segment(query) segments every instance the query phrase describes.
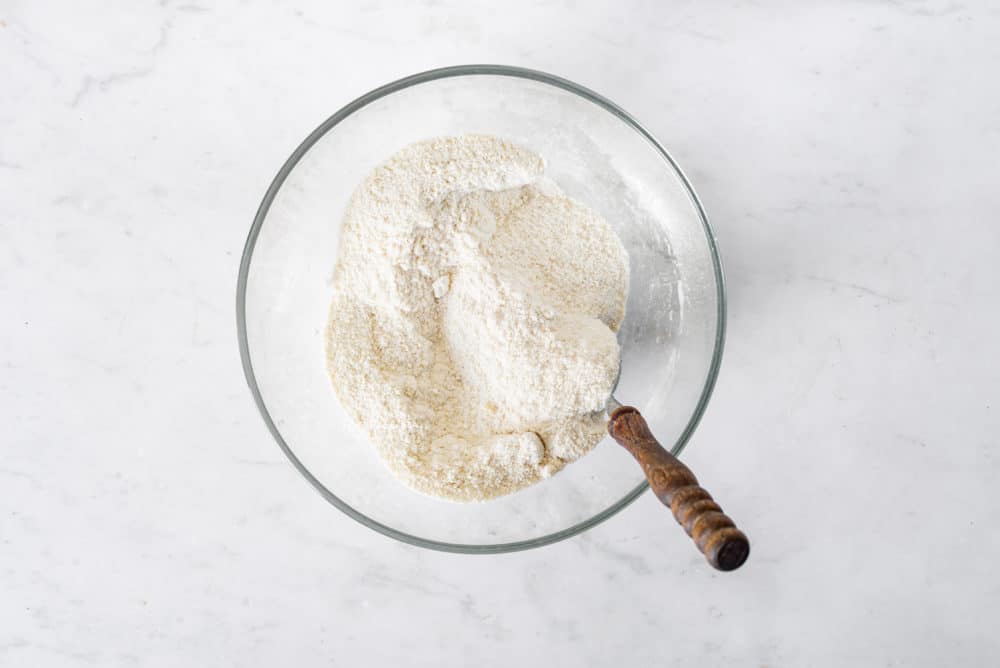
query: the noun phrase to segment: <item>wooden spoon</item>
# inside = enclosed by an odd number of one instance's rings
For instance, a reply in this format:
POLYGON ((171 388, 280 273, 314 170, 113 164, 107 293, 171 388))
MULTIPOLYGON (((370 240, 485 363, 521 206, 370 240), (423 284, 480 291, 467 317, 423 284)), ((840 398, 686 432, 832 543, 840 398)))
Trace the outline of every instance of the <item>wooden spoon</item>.
POLYGON ((609 418, 608 431, 613 438, 634 456, 641 466, 653 491, 661 502, 672 510, 673 514, 712 566, 722 571, 730 571, 740 567, 749 556, 749 541, 706 490, 699 486, 694 474, 672 454, 662 447, 652 434, 645 420, 635 407, 621 405, 612 397, 608 405, 609 418))

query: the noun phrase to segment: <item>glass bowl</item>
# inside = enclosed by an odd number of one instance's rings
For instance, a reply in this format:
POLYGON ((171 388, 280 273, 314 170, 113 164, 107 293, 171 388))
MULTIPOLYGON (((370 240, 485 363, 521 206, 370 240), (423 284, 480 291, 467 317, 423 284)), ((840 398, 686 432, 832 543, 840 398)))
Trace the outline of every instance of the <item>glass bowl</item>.
POLYGON ((265 195, 250 230, 238 275, 237 314, 240 350, 246 378, 265 423, 294 466, 329 502, 365 526, 408 543, 452 552, 495 553, 536 547, 569 537, 603 521, 627 505, 648 487, 633 457, 607 437, 589 454, 541 483, 489 502, 460 504, 415 493, 392 476, 358 427, 349 419, 335 395, 325 367, 325 333, 341 219, 352 191, 375 166, 409 143, 438 136, 480 133, 502 136, 539 152, 547 161, 546 173, 569 195, 599 211, 616 230, 629 253, 631 274, 626 318, 621 329, 622 370, 615 398, 639 408, 662 443, 679 454, 699 421, 715 382, 724 340, 725 307, 723 277, 714 238, 700 202, 676 163, 642 126, 614 103, 572 82, 540 72, 504 66, 470 65, 428 71, 385 85, 348 104, 313 131, 283 165, 265 195))

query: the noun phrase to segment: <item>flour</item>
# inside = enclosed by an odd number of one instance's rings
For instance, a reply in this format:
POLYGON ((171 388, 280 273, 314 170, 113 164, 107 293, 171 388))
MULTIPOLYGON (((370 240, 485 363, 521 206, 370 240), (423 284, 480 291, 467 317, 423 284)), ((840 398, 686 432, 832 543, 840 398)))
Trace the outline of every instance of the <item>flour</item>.
POLYGON ((455 500, 484 500, 514 491, 548 476, 592 449, 604 434, 603 408, 616 379, 620 353, 615 334, 624 316, 628 273, 628 256, 616 235, 600 215, 563 195, 557 186, 543 177, 544 159, 523 147, 490 136, 467 136, 426 141, 406 147, 372 172, 353 194, 344 219, 328 331, 328 369, 343 406, 366 432, 392 473, 419 492, 455 500))

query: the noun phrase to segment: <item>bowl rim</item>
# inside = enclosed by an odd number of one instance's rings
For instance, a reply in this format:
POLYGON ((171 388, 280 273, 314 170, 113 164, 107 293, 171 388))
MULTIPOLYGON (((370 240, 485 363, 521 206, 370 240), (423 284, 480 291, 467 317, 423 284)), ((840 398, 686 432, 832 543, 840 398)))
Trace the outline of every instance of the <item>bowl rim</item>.
POLYGON ((650 486, 645 480, 606 509, 570 527, 532 539, 496 544, 467 544, 443 542, 412 535, 376 521, 343 501, 311 474, 285 441, 269 413, 258 386, 251 359, 246 326, 246 292, 250 265, 258 236, 274 199, 290 173, 311 147, 340 122, 376 100, 407 88, 445 78, 486 75, 519 78, 539 82, 573 93, 612 114, 642 136, 678 175, 699 215, 712 261, 717 293, 717 325, 712 359, 704 386, 692 416, 671 450, 676 456, 683 450, 703 416, 717 379, 724 347, 726 328, 726 295, 724 275, 717 241, 703 206, 688 178, 664 147, 630 114, 610 100, 585 87, 563 78, 534 69, 494 64, 469 64, 432 69, 399 79, 374 89, 347 104, 324 121, 303 140, 281 167, 265 193, 251 225, 240 263, 236 295, 237 328, 241 361, 246 380, 262 418, 281 449, 297 470, 331 504, 359 523, 382 534, 408 544, 445 552, 475 554, 496 554, 530 549, 558 542, 596 526, 625 508, 650 486))

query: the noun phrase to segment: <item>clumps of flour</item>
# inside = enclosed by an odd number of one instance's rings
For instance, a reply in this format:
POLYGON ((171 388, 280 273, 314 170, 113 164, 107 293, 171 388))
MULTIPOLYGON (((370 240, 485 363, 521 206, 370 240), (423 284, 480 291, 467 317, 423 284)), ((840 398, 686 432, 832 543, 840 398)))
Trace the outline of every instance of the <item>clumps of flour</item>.
POLYGON ((328 369, 344 407, 368 435, 393 474, 418 491, 454 500, 483 500, 509 493, 549 476, 594 447, 604 434, 603 408, 616 378, 620 353, 615 334, 623 318, 628 280, 628 257, 616 234, 597 213, 570 199, 543 177, 544 162, 541 156, 503 139, 478 135, 435 139, 406 147, 374 170, 353 194, 344 218, 328 332, 328 369))

